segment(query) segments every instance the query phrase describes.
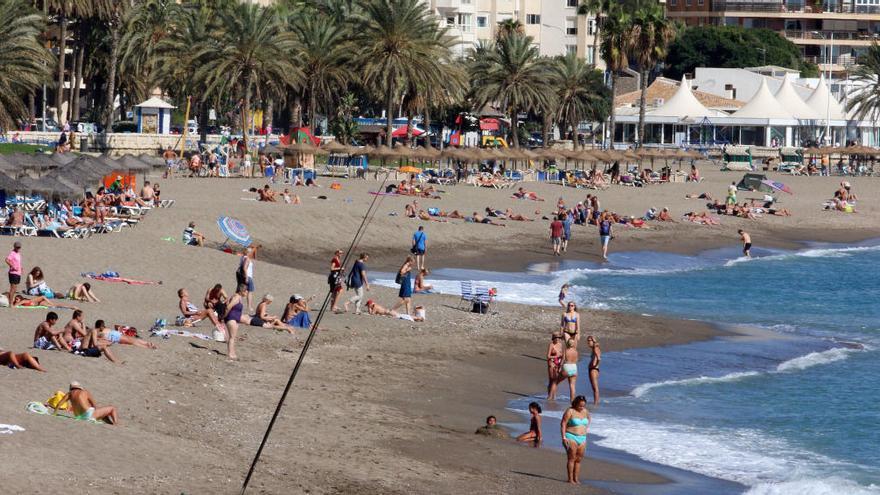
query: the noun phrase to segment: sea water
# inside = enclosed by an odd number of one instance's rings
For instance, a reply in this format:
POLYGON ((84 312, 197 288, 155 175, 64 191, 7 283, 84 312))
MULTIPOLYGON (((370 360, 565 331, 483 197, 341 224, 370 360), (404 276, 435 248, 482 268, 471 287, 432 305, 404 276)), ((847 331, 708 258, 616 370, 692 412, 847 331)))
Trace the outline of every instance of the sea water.
MULTIPOLYGON (((739 483, 752 494, 837 494, 880 493, 880 246, 873 242, 852 246, 814 244, 798 251, 752 249, 753 259, 741 258, 737 248, 711 250, 696 256, 641 252, 612 254, 610 262, 602 265, 570 263, 535 265, 528 273, 512 274, 440 269, 435 285, 441 292, 457 293, 460 280, 478 280, 497 288, 501 299, 531 304, 555 304, 560 284, 571 283, 570 297, 586 307, 701 320, 724 325, 735 332, 712 341, 603 354, 600 378, 605 399, 594 415, 590 441, 595 445, 629 452, 645 460, 739 483)), ((545 404, 545 428, 554 431, 564 404, 545 404)), ((511 409, 525 412, 528 402, 542 396, 538 394, 511 402, 511 409)), ((591 396, 585 375, 578 382, 578 393, 591 396)), ((589 334, 589 320, 582 320, 582 331, 589 334)), ((560 388, 561 395, 568 395, 565 383, 560 388)), ((586 370, 586 350, 580 368, 586 370)))

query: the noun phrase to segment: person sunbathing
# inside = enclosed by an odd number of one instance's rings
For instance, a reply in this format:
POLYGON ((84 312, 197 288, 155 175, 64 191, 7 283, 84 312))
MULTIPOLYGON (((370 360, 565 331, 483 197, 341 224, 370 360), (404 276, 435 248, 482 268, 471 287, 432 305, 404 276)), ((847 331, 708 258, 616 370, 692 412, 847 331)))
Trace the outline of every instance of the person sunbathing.
POLYGON ((713 201, 713 199, 710 195, 709 193, 703 193, 699 194, 688 194, 684 197, 687 199, 704 199, 708 201, 713 201))
POLYGON ((56 307, 76 310, 77 308, 74 306, 56 302, 41 295, 39 296, 28 297, 20 295, 15 295, 12 306, 15 307, 56 307))
POLYGON ((67 294, 68 299, 86 302, 100 303, 101 302, 94 294, 91 289, 91 284, 87 282, 83 283, 77 284, 70 288, 67 294))
POLYGON ((443 211, 439 212, 439 216, 442 217, 456 219, 461 219, 465 218, 458 210, 454 210, 451 212, 447 212, 443 211))
POLYGON ((668 208, 664 207, 658 215, 657 218, 658 221, 671 222, 675 222, 673 218, 671 216, 668 208))
POLYGON ((368 314, 373 315, 383 316, 398 317, 398 313, 394 310, 390 310, 376 303, 372 300, 367 300, 366 306, 368 310, 368 314))
POLYGON ((45 321, 39 324, 35 331, 33 339, 33 347, 37 349, 48 350, 63 349, 67 351, 71 349, 63 337, 63 329, 55 329, 54 326, 58 320, 58 315, 54 312, 49 311, 47 314, 45 321))
POLYGON ((15 369, 27 368, 42 372, 47 372, 40 364, 38 358, 31 356, 28 352, 18 353, 14 353, 0 348, 0 366, 3 366, 15 369))
POLYGON ((407 203, 405 206, 405 216, 409 218, 415 218, 417 214, 416 212, 417 212, 416 202, 412 203, 407 203))
POLYGON ((423 220, 424 221, 432 221, 444 223, 448 221, 447 220, 439 218, 435 218, 430 215, 429 213, 424 210, 419 210, 417 215, 419 219, 423 220))
POLYGON ((266 328, 271 328, 288 331, 289 333, 293 333, 293 329, 282 321, 279 317, 272 315, 268 313, 268 306, 273 302, 274 298, 270 294, 266 294, 256 308, 255 314, 250 316, 243 314, 240 320, 241 323, 248 324, 252 326, 266 328), (250 320, 246 322, 242 320, 245 318, 250 320))
POLYGON ((70 382, 69 391, 53 408, 56 415, 61 408, 70 403, 75 419, 103 421, 112 425, 119 425, 117 409, 115 406, 105 406, 101 407, 96 404, 90 392, 86 391, 77 381, 70 382))
POLYGON ((97 320, 95 323, 95 330, 99 339, 105 340, 108 344, 113 344, 130 345, 147 349, 157 349, 158 347, 154 344, 145 340, 129 336, 119 330, 106 328, 104 320, 97 320))
POLYGON ((768 208, 764 210, 767 214, 777 216, 792 216, 791 212, 785 208, 779 209, 768 208))
POLYGON ((276 202, 277 200, 275 196, 277 194, 272 190, 269 185, 265 185, 263 189, 258 189, 257 194, 258 192, 258 201, 267 202, 276 202))
POLYGON ((494 187, 500 181, 494 177, 480 176, 475 179, 477 184, 482 187, 494 187))
POLYGON ((498 209, 495 209, 491 207, 487 206, 485 210, 487 216, 492 217, 502 218, 506 216, 505 212, 498 209))
POLYGON ((545 199, 539 197, 535 192, 526 191, 523 187, 519 187, 517 191, 513 193, 513 197, 519 199, 529 199, 535 201, 545 201, 545 199))
POLYGON ((308 303, 315 297, 304 298, 298 294, 294 294, 289 300, 281 317, 282 321, 293 327, 304 328, 308 329, 311 325, 308 303))
POLYGON ((491 225, 505 227, 505 224, 496 222, 489 218, 481 216, 477 212, 473 212, 472 216, 468 217, 465 217, 465 223, 478 223, 491 225))
POLYGON ((217 314, 213 310, 205 309, 201 310, 189 300, 189 295, 185 288, 178 289, 179 305, 179 309, 186 322, 190 326, 203 319, 208 318, 217 329, 222 331, 217 314))
POLYGON ((508 220, 517 221, 534 221, 534 219, 528 218, 520 214, 515 214, 510 207, 504 213, 504 214, 508 220))
POLYGON ((703 212, 698 214, 694 212, 689 212, 683 215, 683 217, 686 220, 703 225, 720 225, 720 222, 716 219, 710 216, 707 212, 703 212))

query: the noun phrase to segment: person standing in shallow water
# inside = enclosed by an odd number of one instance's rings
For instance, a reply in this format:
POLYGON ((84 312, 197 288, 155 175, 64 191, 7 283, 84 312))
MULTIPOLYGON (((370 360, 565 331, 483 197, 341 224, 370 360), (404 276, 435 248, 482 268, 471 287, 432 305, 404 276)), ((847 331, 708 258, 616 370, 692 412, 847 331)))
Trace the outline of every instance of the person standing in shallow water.
POLYGON ((585 453, 587 436, 591 420, 589 412, 586 407, 586 400, 584 396, 576 396, 571 403, 571 407, 566 410, 562 417, 561 422, 562 443, 567 455, 567 468, 568 482, 572 484, 579 484, 580 466, 585 453))
POLYGON ((557 388, 560 378, 564 350, 562 342, 562 334, 558 332, 551 334, 551 342, 548 347, 547 354, 548 376, 548 400, 555 400, 556 396, 557 388))
POLYGON ((602 259, 607 261, 608 248, 610 241, 613 237, 613 224, 610 216, 607 212, 603 212, 599 220, 599 228, 600 242, 602 249, 602 259))
POLYGON ((563 355, 562 373, 559 376, 558 381, 561 382, 567 379, 569 383, 569 397, 574 397, 576 393, 576 383, 578 371, 578 353, 576 347, 576 343, 574 339, 568 339, 566 342, 566 349, 563 355))
POLYGON ((737 230, 743 245, 742 252, 744 256, 750 258, 750 250, 752 245, 751 241, 750 234, 741 229, 737 230))
POLYGON ((424 230, 424 226, 419 226, 417 231, 413 234, 411 252, 415 256, 416 268, 419 271, 425 268, 425 264, 426 244, 427 236, 424 230))
POLYGON ((598 405, 600 400, 599 389, 599 368, 601 360, 601 351, 597 339, 591 335, 587 337, 587 345, 591 350, 591 356, 588 371, 590 384, 593 391, 594 399, 594 405, 598 405))

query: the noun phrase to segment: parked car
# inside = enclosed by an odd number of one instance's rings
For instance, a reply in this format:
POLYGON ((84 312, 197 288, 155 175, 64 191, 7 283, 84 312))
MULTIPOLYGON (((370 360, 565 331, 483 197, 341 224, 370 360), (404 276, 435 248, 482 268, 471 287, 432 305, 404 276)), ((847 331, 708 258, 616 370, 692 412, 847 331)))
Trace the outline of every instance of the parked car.
POLYGON ((44 125, 42 118, 36 118, 35 121, 36 126, 35 130, 39 131, 50 132, 60 132, 61 128, 57 122, 50 118, 47 118, 44 125))
POLYGON ((94 134, 100 132, 97 124, 90 122, 79 122, 75 121, 70 123, 71 125, 71 129, 75 129, 75 132, 81 134, 94 134))

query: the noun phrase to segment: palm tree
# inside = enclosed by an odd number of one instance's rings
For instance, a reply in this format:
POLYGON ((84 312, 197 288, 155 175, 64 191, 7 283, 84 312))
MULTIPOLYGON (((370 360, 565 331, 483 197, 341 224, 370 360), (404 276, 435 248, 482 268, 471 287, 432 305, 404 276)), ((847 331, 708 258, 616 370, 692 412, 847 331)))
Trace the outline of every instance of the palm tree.
POLYGON ((880 45, 873 41, 871 46, 862 54, 852 76, 855 83, 849 93, 846 108, 847 113, 854 112, 854 118, 858 120, 870 120, 876 123, 880 114, 880 45))
MULTIPOLYGON (((304 15, 291 16, 290 23, 302 52, 297 61, 305 76, 304 88, 307 92, 309 116, 309 126, 314 130, 316 123, 316 116, 319 101, 328 102, 345 87, 347 79, 351 76, 350 65, 352 49, 348 42, 349 34, 344 26, 333 22, 322 14, 311 12, 304 15)), ((330 110, 325 104, 324 110, 330 110)))
POLYGON ((572 130, 573 144, 577 147, 576 133, 578 124, 584 120, 603 121, 608 116, 610 105, 608 88, 603 84, 603 74, 574 54, 569 54, 563 57, 558 57, 551 67, 551 81, 555 89, 557 104, 556 117, 572 130))
POLYGON ((522 35, 525 34, 525 27, 519 19, 514 19, 506 19, 498 22, 495 36, 495 40, 497 41, 511 34, 518 34, 522 35))
POLYGON ((628 67, 628 52, 631 45, 630 41, 631 29, 631 17, 627 10, 616 4, 611 4, 610 9, 605 12, 601 42, 601 52, 611 79, 611 96, 612 100, 609 123, 610 131, 609 146, 613 146, 616 121, 615 116, 614 101, 618 72, 628 67))
POLYGON ((125 32, 121 40, 121 63, 139 72, 151 72, 157 60, 157 50, 163 40, 169 37, 177 30, 184 15, 181 5, 175 0, 146 0, 135 5, 125 20, 125 32))
POLYGON ((631 50, 640 71, 640 100, 637 145, 641 147, 644 141, 646 99, 649 76, 659 61, 665 58, 668 46, 675 34, 674 26, 666 17, 663 7, 654 0, 649 0, 645 4, 639 5, 632 18, 632 31, 630 35, 631 50))
POLYGON ((46 24, 45 17, 32 9, 29 2, 22 0, 0 0, 0 126, 7 129, 14 128, 16 119, 28 117, 28 110, 24 102, 24 96, 51 78, 51 68, 55 62, 54 56, 41 44, 40 37, 45 30, 46 24))
POLYGON ((242 126, 245 148, 247 149, 251 105, 254 98, 284 94, 289 86, 299 84, 303 77, 302 71, 291 62, 298 54, 297 42, 293 34, 287 31, 273 7, 264 7, 245 2, 220 11, 216 39, 207 39, 194 48, 193 56, 201 65, 195 69, 193 76, 197 81, 204 81, 206 96, 215 97, 234 95, 242 102, 242 126))
POLYGON ((59 119, 63 120, 61 113, 64 100, 64 79, 67 43, 68 34, 67 27, 71 18, 91 16, 103 6, 101 1, 79 0, 45 0, 44 5, 45 9, 55 17, 58 27, 58 51, 56 73, 57 78, 56 85, 55 104, 59 119))
POLYGON ((538 110, 548 97, 546 88, 547 84, 548 68, 547 60, 540 56, 538 48, 534 45, 532 37, 516 34, 512 34, 504 37, 494 45, 493 49, 483 54, 477 55, 476 51, 472 51, 470 72, 472 76, 471 84, 474 102, 479 106, 496 103, 507 111, 511 120, 513 146, 518 148, 517 116, 520 111, 538 110))
POLYGON ((355 63, 360 68, 364 87, 375 87, 384 97, 386 116, 386 139, 389 146, 392 142, 392 124, 395 102, 405 88, 416 85, 443 84, 440 66, 449 57, 447 45, 442 41, 446 36, 446 28, 440 28, 421 0, 369 0, 362 5, 363 12, 359 15, 352 44, 357 48, 355 63))
POLYGON ((584 0, 578 7, 578 14, 586 16, 593 15, 595 22, 593 35, 594 39, 592 60, 594 66, 598 63, 600 51, 600 44, 603 14, 611 8, 612 4, 616 0, 584 0))

